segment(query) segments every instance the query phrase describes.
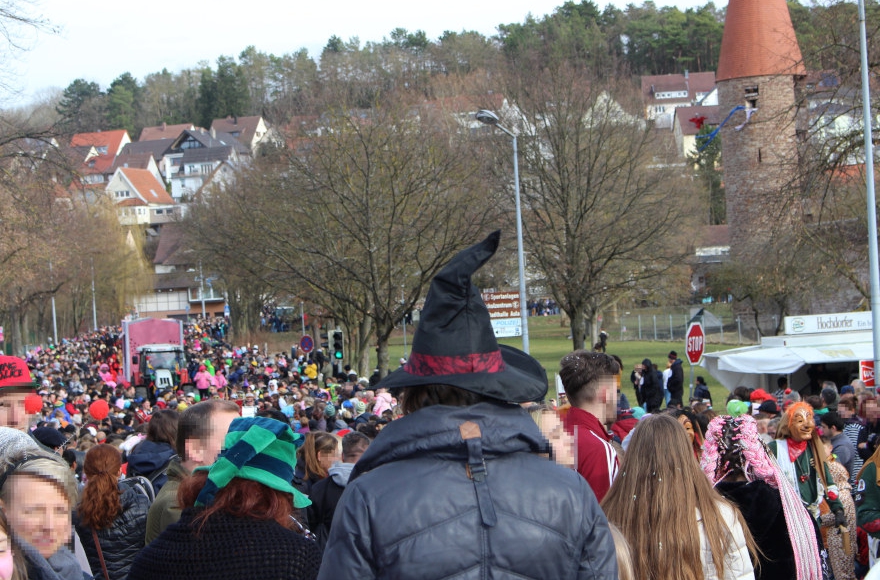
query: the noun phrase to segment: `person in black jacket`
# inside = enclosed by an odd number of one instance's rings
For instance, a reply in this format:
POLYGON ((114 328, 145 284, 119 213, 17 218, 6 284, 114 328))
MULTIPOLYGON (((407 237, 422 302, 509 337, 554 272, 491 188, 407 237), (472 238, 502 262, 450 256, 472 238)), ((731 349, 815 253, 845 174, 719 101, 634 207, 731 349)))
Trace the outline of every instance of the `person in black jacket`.
POLYGON ((328 471, 329 476, 316 482, 312 487, 309 496, 313 504, 307 508, 307 513, 309 528, 314 535, 320 548, 324 548, 328 537, 336 507, 348 482, 355 464, 370 445, 370 438, 364 434, 353 430, 342 438, 342 460, 334 463, 328 471))
POLYGON ((147 514, 149 509, 149 499, 132 488, 121 488, 118 484, 118 478, 121 473, 121 452, 111 445, 98 445, 86 452, 84 470, 87 480, 74 520, 75 528, 88 558, 90 566, 97 579, 114 580, 123 580, 127 577, 131 563, 144 544, 147 514))
POLYGON ((151 481, 155 493, 159 492, 164 484, 168 481, 167 470, 172 460, 178 458, 176 451, 177 427, 179 416, 178 411, 162 410, 153 413, 150 421, 147 425, 146 439, 135 446, 128 455, 127 476, 132 477, 138 475, 145 477, 151 481))
POLYGON ((653 365, 649 358, 642 361, 641 373, 642 377, 641 387, 643 400, 648 413, 654 413, 660 410, 661 405, 663 401, 663 390, 661 381, 656 372, 653 371, 653 365))
POLYGON ((684 377, 682 361, 678 357, 676 351, 670 351, 668 358, 671 364, 670 368, 672 373, 667 382, 667 389, 670 394, 670 399, 666 406, 669 408, 680 408, 683 403, 683 395, 684 377))
POLYGON ((618 575, 614 544, 607 521, 586 481, 575 471, 553 463, 550 444, 530 416, 518 403, 543 400, 548 390, 546 371, 529 354, 497 343, 488 312, 477 288, 471 284, 471 275, 495 253, 501 234, 497 231, 482 242, 458 254, 433 279, 406 364, 383 379, 378 385, 402 392, 398 397, 404 416, 388 424, 358 461, 337 507, 319 575, 320 580, 387 578, 504 578, 569 580, 616 579, 618 575))

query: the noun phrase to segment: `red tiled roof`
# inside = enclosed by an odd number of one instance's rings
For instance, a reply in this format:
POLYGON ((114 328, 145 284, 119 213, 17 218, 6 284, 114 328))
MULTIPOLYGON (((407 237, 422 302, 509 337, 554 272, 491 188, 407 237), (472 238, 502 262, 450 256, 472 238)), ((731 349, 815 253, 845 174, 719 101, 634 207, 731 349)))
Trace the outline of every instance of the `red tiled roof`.
POLYGON ((115 130, 111 131, 105 131, 90 133, 83 133, 75 134, 71 140, 71 146, 76 147, 86 146, 107 147, 106 155, 114 156, 120 151, 123 141, 127 135, 127 130, 115 130))
POLYGON ((728 4, 716 80, 720 81, 739 78, 778 75, 802 75, 806 73, 801 52, 795 35, 786 0, 730 0, 728 4))
POLYGON ((698 134, 700 130, 697 120, 698 118, 705 125, 716 126, 721 122, 719 110, 721 107, 717 106, 699 106, 677 107, 674 113, 677 122, 681 127, 681 135, 694 135, 698 134))
POLYGON ((178 137, 184 130, 191 130, 196 127, 191 123, 168 125, 163 123, 162 125, 151 127, 144 127, 138 140, 139 142, 156 140, 169 138, 174 139, 178 137))
POLYGON ((175 203, 164 187, 155 177, 150 171, 144 169, 126 168, 119 169, 128 180, 137 192, 147 203, 152 204, 170 205, 175 203))
POLYGON ((103 174, 112 173, 112 167, 116 156, 107 154, 109 155, 98 155, 87 160, 83 165, 83 174, 103 174))

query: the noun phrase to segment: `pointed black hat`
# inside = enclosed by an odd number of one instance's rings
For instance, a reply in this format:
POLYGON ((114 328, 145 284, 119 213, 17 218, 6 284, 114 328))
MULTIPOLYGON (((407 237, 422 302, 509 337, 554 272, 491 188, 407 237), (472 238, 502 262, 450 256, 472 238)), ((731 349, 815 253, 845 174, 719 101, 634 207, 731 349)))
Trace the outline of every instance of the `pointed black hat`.
POLYGON ((488 310, 482 299, 479 291, 471 282, 471 276, 494 255, 500 241, 500 231, 496 231, 481 242, 459 253, 436 275, 431 284, 413 341, 411 355, 404 366, 385 377, 377 386, 391 389, 434 384, 449 385, 499 400, 518 403, 543 399, 548 389, 546 372, 536 359, 517 349, 498 344, 492 327, 488 310))

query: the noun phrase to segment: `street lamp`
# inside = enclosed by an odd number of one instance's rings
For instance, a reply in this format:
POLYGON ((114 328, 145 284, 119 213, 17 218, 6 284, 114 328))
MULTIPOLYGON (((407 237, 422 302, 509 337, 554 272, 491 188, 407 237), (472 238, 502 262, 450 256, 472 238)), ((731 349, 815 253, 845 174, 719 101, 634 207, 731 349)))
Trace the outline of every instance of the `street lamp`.
POLYGON ((502 125, 499 118, 494 112, 487 110, 479 110, 475 115, 476 119, 482 123, 496 127, 512 138, 513 148, 513 158, 516 216, 517 251, 518 255, 519 281, 519 290, 522 332, 522 345, 524 353, 529 353, 528 316, 526 297, 525 268, 523 244, 521 203, 518 166, 517 135, 502 125))
POLYGON ((860 56, 864 131, 866 182, 866 195, 869 233, 868 238, 870 288, 870 299, 872 315, 872 333, 874 368, 880 367, 880 285, 877 280, 880 275, 880 258, 878 258, 876 201, 874 185, 874 167, 873 160, 874 152, 872 132, 872 116, 871 109, 867 43, 866 34, 865 0, 858 0, 858 13, 860 37, 860 56))

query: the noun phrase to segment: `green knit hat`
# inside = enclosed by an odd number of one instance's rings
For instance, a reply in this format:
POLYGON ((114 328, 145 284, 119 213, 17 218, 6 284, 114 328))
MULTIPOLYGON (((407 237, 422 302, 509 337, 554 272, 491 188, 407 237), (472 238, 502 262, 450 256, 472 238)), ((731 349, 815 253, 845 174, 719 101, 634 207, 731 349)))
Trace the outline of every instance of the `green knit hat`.
POLYGON ((296 447, 295 443, 296 437, 290 426, 276 420, 264 417, 234 418, 225 437, 224 448, 212 466, 197 467, 194 471, 208 471, 208 478, 195 503, 196 506, 206 506, 212 503, 217 492, 236 477, 255 481, 273 489, 292 494, 294 507, 303 508, 311 505, 311 500, 291 485, 294 474, 296 447))

